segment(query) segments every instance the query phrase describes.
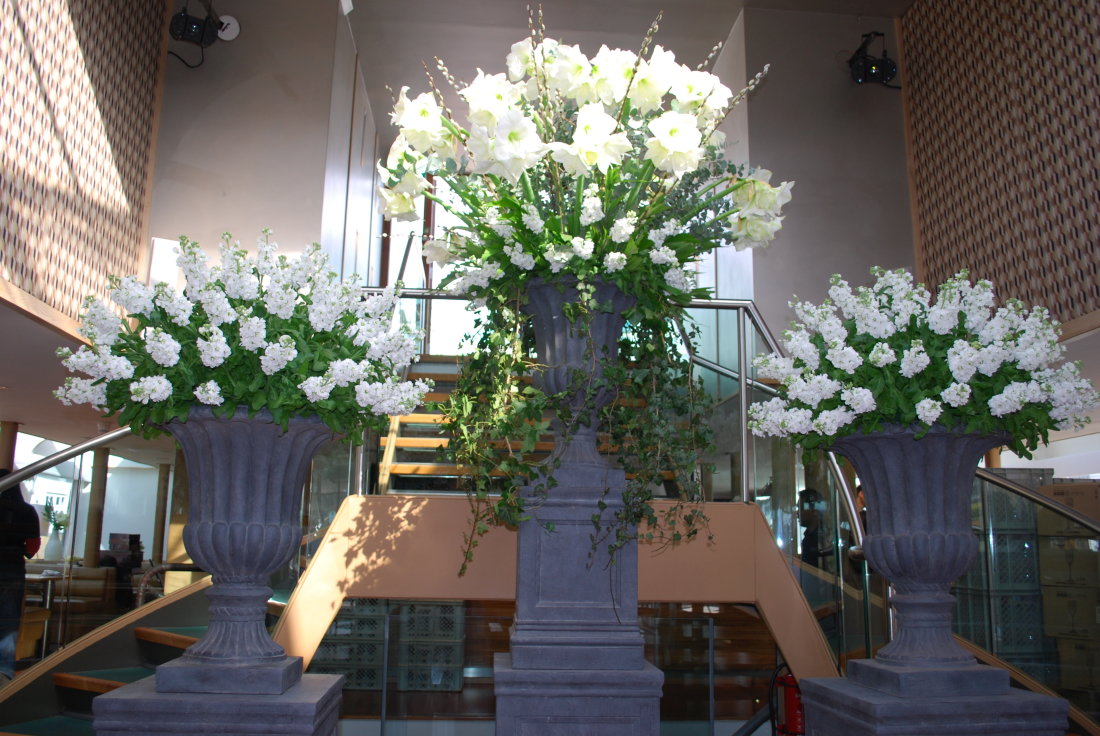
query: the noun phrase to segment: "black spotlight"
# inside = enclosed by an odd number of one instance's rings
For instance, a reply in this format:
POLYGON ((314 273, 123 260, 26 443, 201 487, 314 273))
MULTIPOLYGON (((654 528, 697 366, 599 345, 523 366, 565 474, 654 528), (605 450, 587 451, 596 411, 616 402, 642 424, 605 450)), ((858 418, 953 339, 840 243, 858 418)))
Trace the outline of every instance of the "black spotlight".
POLYGON ((848 63, 853 80, 857 83, 874 82, 886 84, 893 80, 897 74, 897 64, 889 58, 886 51, 884 34, 880 32, 870 32, 863 35, 861 45, 849 59, 848 63), (883 38, 882 57, 873 57, 868 52, 868 48, 875 37, 883 38))
POLYGON ((199 18, 188 13, 187 3, 184 8, 171 17, 169 31, 172 38, 178 41, 184 41, 196 44, 204 48, 213 44, 218 38, 219 23, 215 16, 209 14, 204 18, 199 18))

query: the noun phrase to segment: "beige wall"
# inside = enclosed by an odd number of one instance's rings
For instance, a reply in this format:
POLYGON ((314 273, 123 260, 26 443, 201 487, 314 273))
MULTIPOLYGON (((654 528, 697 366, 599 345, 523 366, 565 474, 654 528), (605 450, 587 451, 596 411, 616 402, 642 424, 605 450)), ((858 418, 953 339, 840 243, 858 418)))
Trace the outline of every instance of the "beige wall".
MULTIPOLYGON (((173 239, 185 233, 214 252, 221 233, 228 230, 250 248, 263 227, 271 227, 284 251, 296 251, 321 238, 326 165, 332 158, 327 150, 339 8, 338 0, 321 0, 304 4, 295 0, 218 0, 217 12, 234 16, 240 22, 241 34, 232 42, 219 41, 205 50, 205 60, 198 69, 188 69, 174 57, 169 59, 155 175, 150 234, 173 239)), ((194 63, 200 57, 198 46, 173 41, 169 48, 194 63)))
MULTIPOLYGON (((905 156, 901 92, 878 85, 858 85, 851 80, 846 61, 867 31, 879 30, 887 34, 887 47, 892 59, 898 54, 891 19, 822 13, 745 9, 747 68, 751 71, 770 63, 771 71, 748 105, 750 161, 774 171, 773 181, 796 180, 783 228, 770 248, 754 252, 755 299, 773 333, 780 333, 794 316, 786 305, 793 295, 819 303, 826 296, 829 275, 840 272, 853 283, 867 283, 870 265, 913 268, 914 261, 905 156)), ((877 53, 882 46, 876 42, 871 49, 877 53)))

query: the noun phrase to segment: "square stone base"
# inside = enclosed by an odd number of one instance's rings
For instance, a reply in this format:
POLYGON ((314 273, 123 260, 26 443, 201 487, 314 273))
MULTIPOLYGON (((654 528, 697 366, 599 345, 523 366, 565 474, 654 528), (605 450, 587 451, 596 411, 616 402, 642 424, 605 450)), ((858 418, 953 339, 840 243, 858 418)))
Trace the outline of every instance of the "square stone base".
POLYGON ((93 701, 94 727, 97 736, 136 736, 156 733, 160 736, 196 736, 210 734, 220 736, 290 735, 295 736, 336 736, 343 676, 335 675, 307 674, 295 685, 279 695, 235 694, 160 693, 156 691, 155 677, 149 677, 99 696, 93 701))
POLYGON ((496 735, 501 736, 658 736, 660 729, 659 703, 664 674, 650 663, 637 670, 557 670, 513 669, 509 654, 497 653, 494 660, 496 707, 496 735))
POLYGON ((800 682, 807 736, 955 736, 979 734, 999 735, 1010 734, 1033 736, 1064 736, 1067 726, 1068 704, 1065 700, 1012 688, 1005 694, 967 696, 901 697, 866 687, 847 678, 808 678, 800 682))
POLYGON ((216 666, 193 660, 185 655, 157 666, 155 674, 157 691, 165 693, 226 693, 275 695, 283 693, 300 680, 303 670, 301 657, 286 657, 276 662, 264 665, 230 666, 216 666))

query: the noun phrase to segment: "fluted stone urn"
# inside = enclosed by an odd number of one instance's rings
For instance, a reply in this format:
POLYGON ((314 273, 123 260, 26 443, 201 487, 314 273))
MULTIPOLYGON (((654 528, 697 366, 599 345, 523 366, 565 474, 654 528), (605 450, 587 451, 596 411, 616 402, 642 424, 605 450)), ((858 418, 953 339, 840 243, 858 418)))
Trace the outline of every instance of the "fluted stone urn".
POLYGON ((644 642, 637 619, 637 545, 631 542, 617 550, 612 565, 606 541, 593 550, 592 521, 602 499, 609 519, 623 506, 624 472, 599 453, 596 433, 598 411, 611 400, 612 393, 601 386, 604 361, 616 361, 625 312, 634 300, 610 283, 595 282, 594 301, 610 308, 593 310, 588 321, 571 322, 563 305, 577 301, 577 280, 573 278, 554 282, 535 281, 529 288, 525 312, 531 316, 540 368, 534 379, 546 394, 557 394, 575 420, 567 427, 554 421, 555 446, 545 468, 555 481, 550 488, 527 488, 533 518, 520 524, 519 532, 515 623, 512 630, 510 654, 497 654, 494 670, 498 734, 533 736, 588 733, 610 736, 656 736, 659 730, 659 703, 663 674, 644 659, 644 642))
POLYGON ((266 410, 251 418, 243 407, 230 418, 215 417, 208 407, 194 407, 186 422, 173 421, 162 427, 178 441, 186 461, 190 488, 189 518, 183 533, 185 546, 195 563, 212 575, 208 632, 179 658, 156 669, 158 692, 250 693, 281 694, 301 679, 301 657, 288 657, 283 648, 272 640, 266 627, 266 607, 272 591, 268 584, 271 574, 289 561, 300 545, 302 488, 314 454, 333 432, 317 418, 292 418, 285 432, 266 410))
POLYGON ((847 678, 807 679, 801 683, 808 736, 872 736, 906 733, 1028 734, 1034 736, 1064 734, 1068 704, 1060 699, 1011 688, 1007 670, 980 664, 952 636, 953 597, 948 589, 970 567, 979 547, 972 528, 970 504, 976 464, 987 451, 1008 441, 1007 434, 972 434, 936 425, 919 438, 917 428, 885 424, 880 431, 843 436, 832 443, 832 449, 847 458, 856 470, 867 498, 868 532, 863 545, 868 564, 894 586, 890 602, 898 617, 894 639, 871 659, 848 661, 847 678))

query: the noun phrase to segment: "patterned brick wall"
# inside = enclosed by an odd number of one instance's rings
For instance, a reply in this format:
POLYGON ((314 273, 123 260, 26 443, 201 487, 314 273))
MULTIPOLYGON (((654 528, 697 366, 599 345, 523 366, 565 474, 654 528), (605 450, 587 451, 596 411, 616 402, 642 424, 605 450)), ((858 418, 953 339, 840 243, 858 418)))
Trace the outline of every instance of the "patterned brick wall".
POLYGON ((1100 309, 1100 0, 916 0, 901 21, 906 67, 903 90, 908 108, 920 260, 926 282, 935 285, 965 266, 977 277, 991 279, 1002 297, 1014 296, 1030 304, 1044 304, 1063 322, 1100 309))
POLYGON ((162 31, 166 0, 0 0, 0 277, 67 315, 76 317, 86 294, 105 294, 106 275, 136 273, 147 249, 143 224, 160 66, 163 62, 162 31))

